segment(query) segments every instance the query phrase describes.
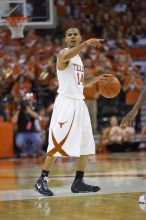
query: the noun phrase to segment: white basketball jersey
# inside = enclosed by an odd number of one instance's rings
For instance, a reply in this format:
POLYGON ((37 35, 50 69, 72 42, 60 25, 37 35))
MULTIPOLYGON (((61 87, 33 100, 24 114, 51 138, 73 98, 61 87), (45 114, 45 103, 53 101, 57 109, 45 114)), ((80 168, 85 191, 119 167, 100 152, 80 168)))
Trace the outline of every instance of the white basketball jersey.
POLYGON ((63 70, 58 70, 58 67, 57 70, 57 75, 59 83, 58 93, 67 97, 78 99, 84 99, 83 91, 84 85, 83 87, 84 77, 84 69, 82 61, 79 55, 78 55, 70 59, 68 66, 63 70))

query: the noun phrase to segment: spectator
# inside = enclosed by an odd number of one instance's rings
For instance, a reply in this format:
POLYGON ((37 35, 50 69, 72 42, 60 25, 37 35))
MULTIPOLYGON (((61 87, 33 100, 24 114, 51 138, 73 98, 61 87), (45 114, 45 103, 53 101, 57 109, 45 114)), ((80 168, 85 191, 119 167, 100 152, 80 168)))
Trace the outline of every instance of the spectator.
POLYGON ((123 129, 123 142, 128 142, 129 143, 134 142, 135 138, 135 129, 132 127, 127 127, 123 129))
POLYGON ((40 118, 35 120, 35 124, 38 125, 35 127, 39 128, 37 130, 39 131, 42 138, 42 145, 41 145, 39 150, 38 148, 38 155, 45 155, 45 153, 46 149, 44 148, 48 145, 47 134, 48 136, 48 131, 47 129, 49 121, 49 117, 47 115, 47 111, 45 107, 41 107, 38 112, 39 116, 39 117, 40 118))
POLYGON ((37 112, 33 110, 32 109, 33 105, 32 107, 33 102, 32 99, 33 95, 28 93, 27 93, 24 98, 20 105, 20 107, 16 112, 12 119, 12 121, 15 125, 16 124, 17 129, 16 132, 16 143, 17 147, 21 149, 22 153, 24 153, 25 156, 34 157, 37 151, 41 148, 42 142, 42 136, 40 135, 40 131, 37 131, 37 127, 36 129, 35 124, 36 126, 35 121, 37 119, 39 119, 39 116, 37 112))
POLYGON ((1 104, 0 107, 0 122, 6 121, 5 120, 6 117, 4 112, 1 108, 1 104))
POLYGON ((123 145, 125 146, 125 150, 128 151, 133 151, 137 150, 139 144, 136 140, 136 135, 135 137, 136 132, 134 128, 129 126, 129 127, 124 128, 123 131, 123 145))
POLYGON ((111 144, 121 144, 122 142, 123 137, 123 133, 122 130, 118 124, 117 117, 113 116, 112 116, 110 120, 110 126, 109 137, 108 137, 110 145, 111 144))
POLYGON ((20 75, 20 76, 14 84, 12 88, 11 93, 15 100, 17 101, 21 101, 22 99, 25 95, 26 94, 29 92, 31 92, 32 86, 32 85, 31 81, 27 79, 27 78, 22 75, 20 75))
POLYGON ((122 145, 123 137, 123 133, 122 129, 118 124, 118 122, 117 117, 113 116, 110 119, 110 124, 108 133, 107 138, 107 148, 109 152, 119 152, 124 151, 124 149, 122 145))

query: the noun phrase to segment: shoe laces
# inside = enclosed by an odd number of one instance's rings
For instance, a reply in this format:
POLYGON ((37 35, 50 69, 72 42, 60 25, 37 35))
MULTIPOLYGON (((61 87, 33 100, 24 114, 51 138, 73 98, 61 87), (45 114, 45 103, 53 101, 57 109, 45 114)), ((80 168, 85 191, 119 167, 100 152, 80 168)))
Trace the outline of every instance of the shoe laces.
POLYGON ((78 178, 75 182, 75 183, 84 184, 85 184, 83 178, 79 179, 78 178))
POLYGON ((84 183, 83 177, 82 179, 81 177, 81 182, 84 183))
POLYGON ((81 182, 84 186, 90 187, 91 185, 85 183, 83 179, 82 177, 81 182))
POLYGON ((81 178, 80 181, 81 183, 85 184, 83 178, 81 178))
POLYGON ((48 181, 48 177, 44 177, 43 179, 44 181, 43 182, 43 186, 46 191, 48 188, 48 184, 47 186, 48 181))

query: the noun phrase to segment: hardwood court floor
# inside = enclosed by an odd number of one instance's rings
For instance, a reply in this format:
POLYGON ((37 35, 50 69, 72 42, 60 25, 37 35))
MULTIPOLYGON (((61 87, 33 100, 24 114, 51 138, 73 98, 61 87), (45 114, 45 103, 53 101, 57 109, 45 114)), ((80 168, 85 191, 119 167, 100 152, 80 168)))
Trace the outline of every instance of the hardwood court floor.
POLYGON ((80 219, 89 220, 141 220, 146 219, 146 211, 141 209, 146 209, 146 205, 139 206, 138 200, 140 195, 146 193, 146 153, 121 153, 119 154, 108 154, 93 156, 91 157, 88 165, 85 179, 87 183, 98 185, 103 189, 97 193, 79 194, 71 194, 70 187, 74 176, 75 168, 75 159, 58 159, 50 175, 50 180, 49 185, 56 196, 47 198, 41 196, 33 190, 33 186, 40 173, 41 168, 44 158, 32 159, 0 160, 0 220, 9 220, 13 219, 18 220, 38 220, 42 219, 57 220, 82 220, 80 219))

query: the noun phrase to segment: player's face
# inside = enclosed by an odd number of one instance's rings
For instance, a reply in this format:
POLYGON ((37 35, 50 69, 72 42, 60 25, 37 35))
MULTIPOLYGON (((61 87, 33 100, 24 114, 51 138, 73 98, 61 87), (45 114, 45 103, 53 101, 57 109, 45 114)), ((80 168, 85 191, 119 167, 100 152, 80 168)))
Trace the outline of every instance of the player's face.
POLYGON ((81 41, 81 38, 79 30, 75 28, 70 28, 72 29, 68 29, 66 33, 65 41, 67 44, 67 45, 69 48, 77 46, 81 41))

